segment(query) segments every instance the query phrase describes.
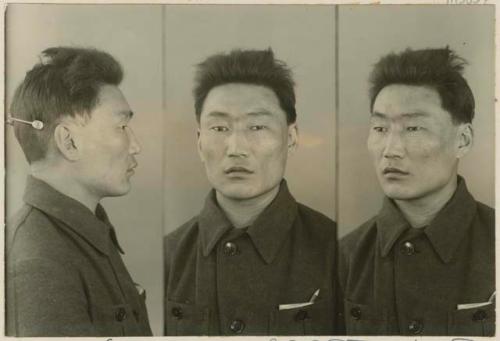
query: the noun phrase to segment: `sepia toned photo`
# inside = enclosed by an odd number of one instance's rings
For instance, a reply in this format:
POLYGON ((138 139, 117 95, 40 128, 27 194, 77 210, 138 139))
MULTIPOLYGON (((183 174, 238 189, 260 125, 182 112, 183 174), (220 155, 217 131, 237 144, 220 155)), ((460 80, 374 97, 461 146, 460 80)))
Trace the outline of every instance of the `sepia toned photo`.
POLYGON ((166 102, 167 132, 165 163, 167 187, 165 209, 165 335, 331 335, 339 333, 336 276, 336 266, 334 108, 335 104, 334 71, 334 7, 314 6, 172 6, 165 10, 166 72, 166 102))
POLYGON ((339 276, 344 296, 344 312, 347 335, 428 335, 493 336, 495 332, 495 269, 494 156, 494 6, 339 6, 339 133, 338 182, 340 254, 339 259, 339 276))
POLYGON ((5 124, 6 148, 6 208, 7 224, 5 242, 6 334, 14 336, 80 336, 161 335, 162 325, 163 266, 161 205, 163 196, 161 159, 162 123, 161 58, 161 6, 43 5, 12 4, 7 7, 6 48, 6 118, 10 124, 5 124))
POLYGON ((4 334, 8 337, 140 337, 257 336, 265 340, 369 340, 373 336, 468 338, 496 336, 495 201, 495 4, 462 5, 445 1, 442 5, 263 4, 60 4, 12 3, 5 5, 5 133, 4 334))

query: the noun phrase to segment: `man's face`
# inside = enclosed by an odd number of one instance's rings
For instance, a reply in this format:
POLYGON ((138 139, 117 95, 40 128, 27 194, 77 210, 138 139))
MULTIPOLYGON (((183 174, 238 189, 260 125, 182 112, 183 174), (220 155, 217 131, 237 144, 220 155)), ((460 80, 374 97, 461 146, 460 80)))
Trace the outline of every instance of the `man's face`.
POLYGON ((85 188, 99 198, 110 196, 118 196, 126 194, 130 189, 130 178, 134 173, 134 169, 137 165, 134 155, 140 153, 140 147, 132 130, 128 125, 132 116, 132 112, 122 93, 116 86, 104 85, 100 90, 98 103, 90 115, 90 119, 79 128, 77 137, 80 150, 80 157, 78 161, 79 177, 85 188))
POLYGON ((371 118, 371 125, 367 145, 373 158, 377 175, 382 188, 388 197, 398 200, 412 200, 426 198, 440 191, 452 182, 456 180, 456 176, 459 150, 461 125, 455 125, 452 121, 451 114, 442 108, 440 96, 437 91, 428 87, 420 86, 398 85, 388 85, 380 91, 374 103, 371 118))
POLYGON ((295 124, 288 125, 285 112, 281 108, 277 97, 271 89, 263 86, 234 83, 230 83, 212 88, 206 98, 200 117, 198 147, 201 159, 205 166, 208 179, 212 185, 219 193, 227 198, 238 200, 252 199, 267 193, 278 186, 284 174, 288 154, 295 146, 297 137, 295 124))

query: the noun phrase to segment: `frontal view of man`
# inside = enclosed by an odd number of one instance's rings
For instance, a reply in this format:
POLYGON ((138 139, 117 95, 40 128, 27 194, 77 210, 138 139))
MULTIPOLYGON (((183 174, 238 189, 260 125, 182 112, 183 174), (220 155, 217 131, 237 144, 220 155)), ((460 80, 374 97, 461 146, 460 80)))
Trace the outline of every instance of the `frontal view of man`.
POLYGON ((467 188, 465 180, 457 174, 459 160, 471 149, 473 139, 472 120, 474 116, 474 97, 462 73, 465 61, 448 48, 438 49, 410 50, 385 56, 376 64, 371 75, 371 107, 370 130, 367 145, 373 159, 377 176, 386 197, 379 213, 341 241, 340 276, 345 298, 345 318, 348 335, 445 335, 494 336, 495 251, 494 209, 474 200, 467 188))
POLYGON ((130 189, 130 179, 137 164, 134 156, 140 152, 140 146, 128 124, 133 113, 118 87, 123 77, 122 67, 111 55, 97 50, 59 47, 45 50, 39 63, 30 71, 16 91, 10 108, 9 121, 30 165, 30 171, 24 196, 25 205, 7 225, 6 253, 7 267, 6 335, 21 336, 98 336, 151 335, 143 294, 139 293, 122 261, 115 231, 99 201, 105 197, 125 195, 130 189))
POLYGON ((165 335, 279 335, 334 334, 336 330, 334 323, 337 307, 335 299, 337 293, 335 284, 336 234, 335 223, 323 215, 296 202, 290 193, 283 177, 288 156, 297 146, 297 135, 294 86, 291 73, 285 64, 275 59, 272 50, 235 50, 229 53, 211 56, 199 65, 194 93, 196 114, 198 125, 198 149, 212 187, 201 213, 165 238, 165 335))

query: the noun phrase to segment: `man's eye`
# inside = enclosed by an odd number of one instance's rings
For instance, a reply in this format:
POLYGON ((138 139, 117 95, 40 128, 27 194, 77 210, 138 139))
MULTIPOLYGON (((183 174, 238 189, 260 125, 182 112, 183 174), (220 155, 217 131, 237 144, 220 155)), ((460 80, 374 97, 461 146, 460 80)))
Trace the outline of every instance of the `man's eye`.
POLYGON ((419 126, 410 126, 406 128, 408 130, 406 131, 413 132, 414 132, 422 130, 423 128, 419 126))
POLYGON ((386 127, 378 126, 374 126, 376 127, 371 128, 375 131, 379 133, 383 133, 387 132, 387 128, 386 127))
POLYGON ((120 129, 124 130, 129 126, 127 125, 122 125, 121 124, 120 129))
POLYGON ((262 130, 266 128, 264 125, 252 125, 251 127, 250 125, 250 130, 252 130, 257 131, 262 130))
POLYGON ((214 126, 210 128, 212 130, 218 132, 223 132, 228 131, 228 128, 224 126, 214 126))

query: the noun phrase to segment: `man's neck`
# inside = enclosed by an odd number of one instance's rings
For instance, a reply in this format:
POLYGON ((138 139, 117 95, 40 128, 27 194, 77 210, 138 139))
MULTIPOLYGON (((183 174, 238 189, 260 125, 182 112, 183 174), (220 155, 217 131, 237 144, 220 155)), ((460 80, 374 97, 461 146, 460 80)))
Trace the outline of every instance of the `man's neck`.
POLYGON ((280 185, 278 185, 270 191, 254 198, 242 200, 238 200, 227 197, 217 191, 216 194, 217 201, 219 205, 225 213, 230 222, 237 228, 241 228, 249 226, 253 223, 266 207, 271 203, 278 193, 280 185))
POLYGON ((61 174, 69 174, 70 170, 53 169, 54 168, 41 165, 32 165, 31 170, 31 175, 36 178, 45 182, 61 193, 79 202, 88 208, 93 213, 95 213, 96 207, 100 200, 97 196, 92 195, 83 185, 70 176, 61 176, 61 174))
POLYGON ((425 197, 413 200, 395 200, 396 204, 412 227, 417 228, 421 228, 429 225, 432 221, 451 198, 455 192, 457 187, 457 177, 455 176, 440 190, 425 197))

